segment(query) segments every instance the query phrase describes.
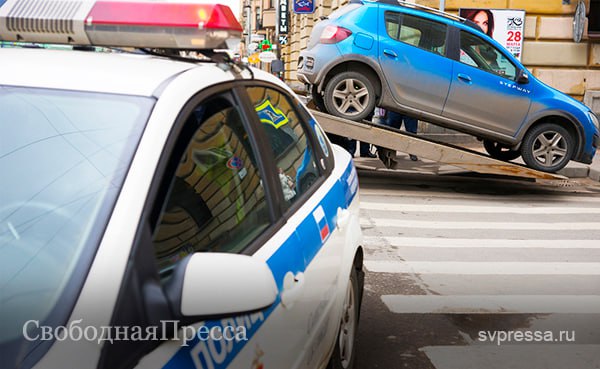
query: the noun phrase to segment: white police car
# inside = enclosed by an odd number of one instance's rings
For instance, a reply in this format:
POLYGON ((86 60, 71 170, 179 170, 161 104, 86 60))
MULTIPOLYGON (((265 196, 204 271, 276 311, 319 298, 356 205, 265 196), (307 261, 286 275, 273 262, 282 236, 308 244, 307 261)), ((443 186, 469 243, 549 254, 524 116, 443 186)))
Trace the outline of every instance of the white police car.
POLYGON ((362 290, 362 254, 358 216, 358 182, 350 156, 342 149, 331 145, 313 118, 286 85, 269 74, 235 64, 209 51, 242 32, 230 9, 221 5, 153 2, 0 0, 0 37, 4 44, 15 41, 112 47, 120 46, 152 48, 150 54, 14 48, 0 48, 0 355, 3 368, 207 368, 351 368, 362 290), (213 60, 191 60, 155 55, 157 49, 200 49, 213 60))

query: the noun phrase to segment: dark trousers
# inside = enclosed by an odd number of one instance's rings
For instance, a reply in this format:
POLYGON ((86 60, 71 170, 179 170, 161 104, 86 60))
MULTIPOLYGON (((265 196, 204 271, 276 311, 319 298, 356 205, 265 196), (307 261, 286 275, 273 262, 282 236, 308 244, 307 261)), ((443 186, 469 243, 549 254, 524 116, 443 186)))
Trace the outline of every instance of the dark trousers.
MULTIPOLYGON (((360 142, 360 147, 359 152, 361 156, 366 156, 370 151, 370 144, 366 142, 360 142)), ((353 139, 348 139, 348 142, 346 147, 349 152, 353 155, 355 154, 356 149, 357 141, 353 139)))
POLYGON ((384 122, 384 124, 399 130, 404 122, 404 127, 407 132, 416 134, 418 126, 418 119, 414 118, 398 113, 392 111, 388 111, 387 116, 384 122))

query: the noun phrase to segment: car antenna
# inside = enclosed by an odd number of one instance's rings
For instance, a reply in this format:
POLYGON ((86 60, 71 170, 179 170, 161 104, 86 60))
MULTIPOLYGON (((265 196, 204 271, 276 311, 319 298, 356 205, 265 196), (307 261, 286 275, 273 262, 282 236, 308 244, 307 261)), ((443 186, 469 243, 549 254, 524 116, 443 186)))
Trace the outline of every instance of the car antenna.
POLYGON ((211 49, 201 50, 198 53, 205 58, 196 58, 188 56, 183 56, 179 53, 186 50, 172 49, 159 49, 141 48, 140 50, 147 54, 155 56, 164 57, 175 60, 190 63, 201 63, 212 62, 216 63, 218 67, 225 71, 233 70, 237 74, 241 73, 245 68, 250 74, 252 79, 256 78, 255 77, 254 73, 249 66, 241 62, 235 62, 226 52, 217 52, 211 49))

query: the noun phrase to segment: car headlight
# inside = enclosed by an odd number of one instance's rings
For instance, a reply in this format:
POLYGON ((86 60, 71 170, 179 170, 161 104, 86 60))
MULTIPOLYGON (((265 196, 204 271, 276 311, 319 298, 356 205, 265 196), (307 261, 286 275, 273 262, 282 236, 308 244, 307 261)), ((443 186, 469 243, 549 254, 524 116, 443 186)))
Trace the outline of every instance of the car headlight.
POLYGON ((598 118, 593 112, 589 111, 588 114, 588 115, 596 128, 600 131, 600 123, 598 118))

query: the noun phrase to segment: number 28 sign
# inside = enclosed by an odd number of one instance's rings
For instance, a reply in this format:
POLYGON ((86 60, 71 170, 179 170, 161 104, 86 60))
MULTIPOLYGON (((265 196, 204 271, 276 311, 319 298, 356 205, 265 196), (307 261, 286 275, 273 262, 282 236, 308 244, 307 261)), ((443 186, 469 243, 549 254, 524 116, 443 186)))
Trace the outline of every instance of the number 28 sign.
POLYGON ((479 25, 483 32, 500 43, 518 59, 521 59, 524 36, 525 18, 525 10, 503 9, 469 8, 461 8, 459 12, 460 16, 468 19, 479 25))

